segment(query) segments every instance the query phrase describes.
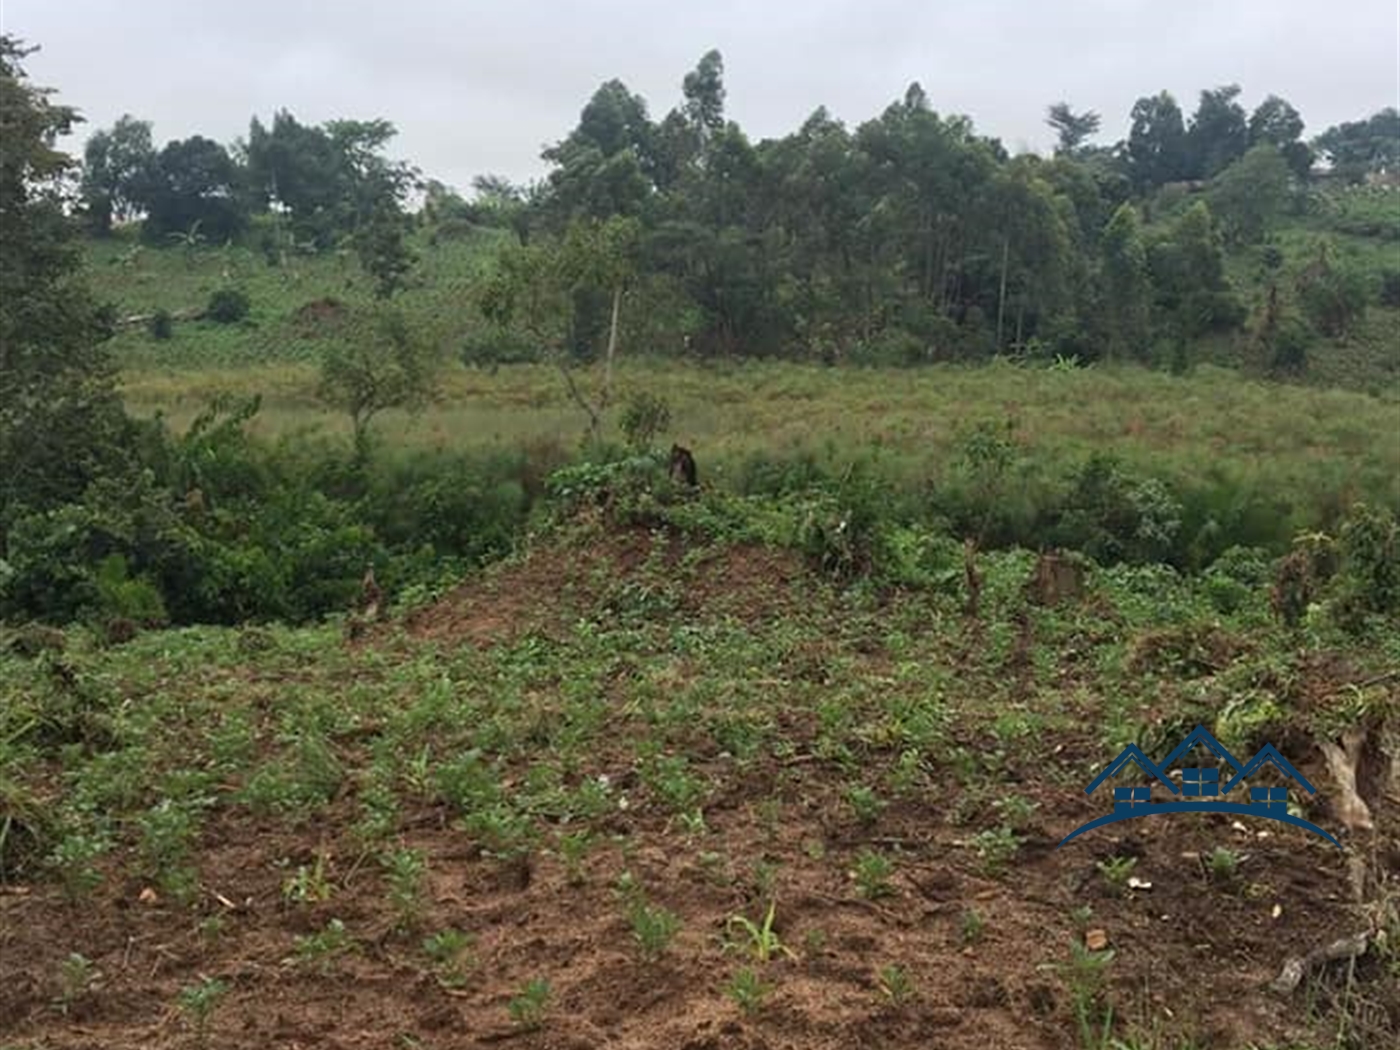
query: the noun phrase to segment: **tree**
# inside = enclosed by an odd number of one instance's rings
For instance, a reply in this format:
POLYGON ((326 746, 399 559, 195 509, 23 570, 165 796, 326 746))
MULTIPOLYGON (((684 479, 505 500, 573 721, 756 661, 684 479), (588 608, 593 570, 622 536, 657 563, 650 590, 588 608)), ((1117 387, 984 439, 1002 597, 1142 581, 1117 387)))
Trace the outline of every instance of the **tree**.
POLYGON ((1314 161, 1314 150, 1300 139, 1305 126, 1302 117, 1290 103, 1276 95, 1271 94, 1256 108, 1249 121, 1248 133, 1251 146, 1269 143, 1278 149, 1293 175, 1300 179, 1307 179, 1314 161))
POLYGON ((413 327, 401 311, 383 304, 352 314, 343 336, 337 339, 323 358, 318 393, 322 401, 350 415, 357 462, 365 462, 370 452, 370 427, 374 418, 385 410, 399 408, 417 412, 431 396, 439 358, 424 335, 413 327))
POLYGON ((297 238, 326 249, 347 235, 353 235, 378 212, 388 209, 399 210, 418 179, 418 171, 409 164, 387 160, 383 152, 397 132, 393 124, 385 120, 331 120, 318 127, 300 124, 287 110, 276 111, 270 130, 254 117, 244 151, 247 158, 247 180, 255 208, 264 209, 275 206, 288 210, 297 238))
POLYGON ((1147 254, 1137 210, 1127 202, 1117 209, 1104 231, 1101 242, 1104 301, 1109 333, 1108 357, 1119 360, 1130 355, 1143 356, 1148 344, 1148 312, 1150 308, 1151 282, 1147 264, 1147 254))
POLYGON ((1339 174, 1350 181, 1360 182, 1367 174, 1400 168, 1400 111, 1392 106, 1379 111, 1366 120, 1345 123, 1329 128, 1316 138, 1313 144, 1339 174))
POLYGON ((1049 107, 1046 123, 1057 131, 1058 135, 1057 155, 1071 156, 1077 153, 1084 144, 1098 132, 1101 122, 1100 115, 1093 111, 1087 111, 1081 114, 1075 114, 1067 102, 1058 102, 1049 107))
POLYGON ((1187 210, 1168 232, 1160 234, 1149 246, 1148 259, 1157 306, 1164 327, 1178 340, 1198 338, 1207 332, 1235 327, 1243 321, 1244 313, 1225 274, 1223 244, 1218 227, 1206 202, 1200 199, 1187 210))
POLYGON ((71 218, 68 182, 77 164, 54 145, 80 121, 74 109, 51 101, 52 90, 31 85, 21 61, 34 50, 10 35, 0 35, 0 203, 0 464, 0 559, 11 527, 24 513, 40 513, 79 499, 92 482, 130 469, 131 427, 116 391, 116 378, 104 343, 112 335, 111 312, 100 307, 81 280, 82 250, 71 218))
POLYGON ((1192 178, 1211 179, 1244 154, 1249 145, 1249 132, 1245 111, 1237 101, 1241 88, 1234 83, 1216 89, 1203 91, 1186 137, 1187 175, 1192 178))
POLYGON ((134 219, 140 214, 156 161, 149 122, 139 121, 128 114, 122 116, 110 130, 98 130, 87 141, 80 191, 92 230, 100 235, 108 233, 114 220, 123 221, 134 219))
POLYGON ((1126 158, 1135 183, 1141 191, 1182 178, 1188 167, 1188 149, 1183 114, 1177 102, 1170 93, 1164 91, 1155 96, 1140 98, 1134 105, 1131 115, 1132 122, 1126 150, 1126 158))
POLYGON ((683 81, 683 93, 686 100, 685 112, 693 128, 698 131, 703 150, 704 143, 725 124, 724 109, 726 91, 723 82, 723 58, 718 50, 712 49, 702 57, 694 70, 686 75, 683 81))
POLYGON ((1267 140, 1251 148, 1243 157, 1219 174, 1211 188, 1210 199, 1214 211, 1220 218, 1230 240, 1237 243, 1258 243, 1282 213, 1287 202, 1290 185, 1290 170, 1278 148, 1267 140))
POLYGON ((171 236, 184 237, 196 230, 209 240, 223 241, 239 232, 246 223, 247 214, 237 194, 238 176, 235 164, 223 145, 196 134, 188 139, 169 142, 158 155, 142 201, 147 213, 143 233, 150 239, 165 239, 171 236))
POLYGON ((409 218, 396 209, 385 205, 377 209, 352 237, 352 242, 362 267, 375 283, 374 293, 377 298, 388 299, 403 288, 417 257, 405 241, 409 218))
POLYGON ((634 276, 640 224, 626 217, 603 221, 575 220, 561 239, 537 239, 528 245, 511 245, 498 254, 495 271, 482 290, 481 309, 487 320, 503 328, 518 323, 560 371, 570 395, 588 416, 590 439, 600 438, 605 416, 612 402, 612 372, 618 341, 621 304, 627 283, 634 276), (604 288, 611 294, 612 312, 602 391, 595 399, 585 396, 567 362, 566 344, 575 319, 577 291, 587 287, 604 288))

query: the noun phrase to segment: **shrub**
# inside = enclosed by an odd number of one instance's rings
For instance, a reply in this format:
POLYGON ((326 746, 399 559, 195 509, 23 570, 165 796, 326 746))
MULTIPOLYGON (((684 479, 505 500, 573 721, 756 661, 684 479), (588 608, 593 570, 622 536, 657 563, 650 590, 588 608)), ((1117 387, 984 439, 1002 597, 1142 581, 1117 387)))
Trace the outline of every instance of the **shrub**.
POLYGON ((148 331, 152 339, 159 341, 169 340, 173 335, 173 319, 168 310, 160 309, 153 314, 148 322, 148 331))
POLYGON ((1379 288, 1379 302, 1383 305, 1391 307, 1400 308, 1400 270, 1388 269, 1381 273, 1379 288))
POLYGON ((245 293, 237 289, 219 289, 212 293, 205 310, 205 318, 220 324, 233 324, 245 318, 250 310, 250 301, 245 293))
POLYGON ((657 436, 662 433, 670 426, 671 418, 669 403, 664 398, 645 392, 628 399, 620 420, 621 427, 629 445, 639 451, 649 448, 657 436))

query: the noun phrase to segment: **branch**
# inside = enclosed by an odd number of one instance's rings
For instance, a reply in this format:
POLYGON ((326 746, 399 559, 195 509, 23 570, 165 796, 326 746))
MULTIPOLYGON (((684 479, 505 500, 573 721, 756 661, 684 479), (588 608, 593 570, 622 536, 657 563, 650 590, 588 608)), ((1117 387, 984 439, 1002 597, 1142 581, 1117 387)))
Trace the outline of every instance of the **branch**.
POLYGON ((591 403, 586 400, 578 388, 570 371, 562 362, 556 360, 556 365, 559 369, 567 385, 570 395, 581 408, 588 414, 590 421, 590 428, 595 436, 601 431, 601 419, 598 411, 591 403))

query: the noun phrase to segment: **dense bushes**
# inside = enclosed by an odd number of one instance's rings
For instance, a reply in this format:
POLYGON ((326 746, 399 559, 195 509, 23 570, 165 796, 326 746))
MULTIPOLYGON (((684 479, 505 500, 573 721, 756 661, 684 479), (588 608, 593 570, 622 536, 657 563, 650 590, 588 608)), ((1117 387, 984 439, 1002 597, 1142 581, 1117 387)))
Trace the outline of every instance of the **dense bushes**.
POLYGON ((974 538, 980 549, 1072 549, 1103 565, 1162 565, 1202 574, 1212 603, 1226 613, 1260 592, 1299 527, 1322 528, 1337 537, 1327 580, 1339 619, 1357 622, 1400 606, 1394 508, 1361 512, 1314 501, 1299 506, 1219 471, 1204 471, 1188 481, 1148 473, 1101 453, 1070 462, 1040 460, 1003 425, 982 424, 965 432, 955 448, 913 477, 882 460, 878 449, 854 463, 806 452, 780 457, 758 455, 707 467, 709 495, 684 500, 666 476, 664 455, 635 448, 596 450, 591 459, 577 460, 555 443, 473 454, 442 451, 358 459, 345 449, 300 441, 267 446, 249 439, 245 427, 259 403, 222 400, 210 406, 181 437, 147 426, 132 451, 144 466, 137 476, 90 484, 83 497, 12 521, 0 560, 0 617, 54 621, 121 619, 148 625, 312 619, 351 608, 367 566, 390 593, 438 585, 510 550, 537 510, 547 505, 566 517, 585 507, 601 508, 616 521, 697 529, 719 537, 781 544, 805 551, 815 569, 838 577, 917 586, 954 585, 961 570, 961 541, 974 538))

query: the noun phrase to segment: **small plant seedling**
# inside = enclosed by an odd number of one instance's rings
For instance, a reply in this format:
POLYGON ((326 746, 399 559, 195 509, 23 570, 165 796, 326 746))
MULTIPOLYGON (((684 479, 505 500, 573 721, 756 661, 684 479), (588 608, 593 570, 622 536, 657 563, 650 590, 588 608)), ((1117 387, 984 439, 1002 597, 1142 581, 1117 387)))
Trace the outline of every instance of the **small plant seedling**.
POLYGON ((346 928, 341 920, 332 918, 320 932, 299 937, 294 941, 296 958, 305 963, 317 963, 322 973, 328 973, 335 958, 351 950, 353 946, 353 942, 346 928))
POLYGON ((195 1039, 198 1046, 203 1047, 207 1045, 209 1022, 214 1009, 228 991, 228 986, 225 982, 215 979, 207 979, 197 985, 189 985, 181 989, 177 1001, 178 1008, 190 1019, 195 1031, 195 1039))
POLYGON ((296 872, 285 881, 282 890, 284 899, 289 902, 301 904, 328 901, 332 895, 332 888, 326 876, 324 854, 318 854, 314 865, 310 868, 304 865, 299 866, 296 872))
POLYGON ((1137 858, 1133 857, 1115 856, 1105 861, 1098 862, 1096 866, 1110 886, 1116 892, 1121 892, 1137 863, 1137 858))
POLYGON ((983 869, 987 874, 995 876, 1003 872, 1011 859, 1019 849, 1021 841, 1011 828, 1004 826, 994 829, 984 830, 973 837, 972 843, 982 863, 983 869))
POLYGON ((908 1002, 913 996, 913 984, 906 970, 896 965, 890 965, 883 968, 879 974, 879 985, 882 992, 894 1006, 901 1006, 908 1002))
POLYGON ((60 993, 58 999, 59 1010, 66 1015, 72 1005, 89 991, 99 976, 99 972, 92 961, 80 953, 71 952, 60 967, 60 993))
POLYGON ((1020 795, 1011 794, 997 800, 993 804, 1001 813, 1008 826, 1013 829, 1024 829, 1029 823, 1034 813, 1039 807, 1038 803, 1031 801, 1020 795))
POLYGON ((753 969, 745 968, 737 972, 732 978, 725 990, 726 995, 738 1005, 741 1011, 747 1015, 756 1013, 772 990, 771 986, 763 983, 753 969))
POLYGON ((681 928, 681 919, 663 907, 638 902, 633 905, 629 916, 634 940, 638 943, 644 959, 655 960, 662 955, 681 928))
POLYGON ((1236 877, 1241 861, 1240 855, 1235 851, 1227 847, 1216 847, 1208 859, 1208 867, 1213 878, 1221 882, 1230 882, 1236 877))
POLYGON ((846 794, 846 800, 859 822, 865 825, 870 825, 876 822, 885 805, 870 787, 863 785, 856 785, 849 788, 846 794))
POLYGON ((541 1027, 552 991, 550 983, 544 978, 536 978, 529 981, 517 995, 511 998, 508 1005, 508 1012, 513 1022, 522 1030, 535 1030, 541 1027))
POLYGON ((397 915, 400 929, 411 928, 420 918, 422 885, 426 872, 426 864, 421 852, 410 849, 399 849, 388 854, 382 862, 386 872, 390 901, 397 915))
POLYGON ((970 945, 981 942, 985 934, 986 918, 974 909, 967 909, 960 916, 960 939, 964 945, 970 945))
POLYGON ((592 845, 592 840, 587 830, 563 834, 558 841, 558 850, 565 867, 566 877, 570 885, 579 886, 584 883, 583 862, 592 845))
POLYGON ((894 869, 894 864, 887 856, 866 849, 857 858, 854 868, 854 876, 859 894, 864 898, 872 900, 893 894, 894 890, 889 881, 894 869))
POLYGON ((439 983, 448 988, 459 988, 466 983, 465 967, 470 961, 470 952, 475 940, 471 935, 455 929, 446 929, 430 935, 423 940, 424 951, 435 963, 439 983))
POLYGON ((1075 907, 1070 913, 1070 917, 1076 928, 1082 931, 1088 928, 1093 916, 1093 909, 1087 905, 1075 907))
POLYGON ((795 960, 797 956, 782 943, 773 927, 775 916, 776 901, 771 901, 761 927, 744 916, 738 915, 730 916, 726 927, 738 926, 748 937, 751 950, 755 958, 761 963, 767 964, 774 955, 780 952, 795 960))

